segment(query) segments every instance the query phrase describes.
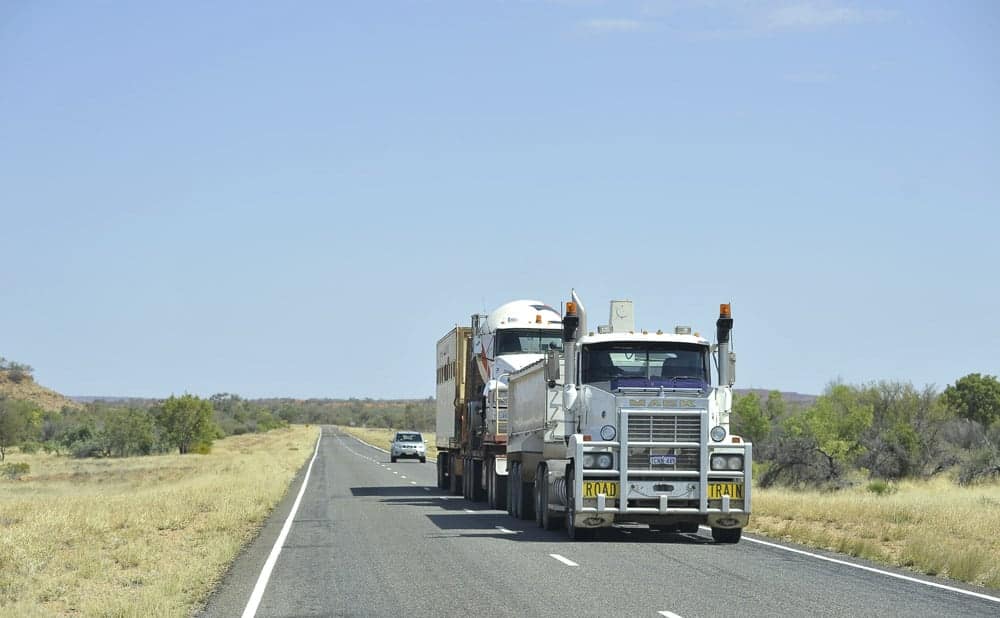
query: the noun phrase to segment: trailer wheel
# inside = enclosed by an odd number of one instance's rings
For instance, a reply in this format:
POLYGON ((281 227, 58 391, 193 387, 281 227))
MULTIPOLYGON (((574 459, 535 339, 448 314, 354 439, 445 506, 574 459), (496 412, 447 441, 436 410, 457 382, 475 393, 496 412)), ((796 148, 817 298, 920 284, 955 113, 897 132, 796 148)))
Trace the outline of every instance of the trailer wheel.
POLYGON ((544 465, 540 464, 536 470, 535 480, 533 485, 534 513, 535 522, 538 527, 543 527, 543 512, 547 506, 542 494, 542 488, 545 483, 543 479, 545 469, 544 465))
POLYGON ((397 458, 393 456, 391 456, 391 463, 395 463, 397 462, 397 458))
POLYGON ((490 509, 495 509, 497 504, 495 477, 494 470, 495 464, 495 460, 489 458, 486 462, 486 484, 487 504, 490 509))
POLYGON ((562 522, 559 516, 548 507, 550 506, 549 493, 550 487, 547 478, 547 466, 541 468, 541 476, 544 480, 541 486, 541 502, 543 506, 541 514, 542 518, 541 524, 544 530, 554 530, 562 526, 562 522))
POLYGON ((508 493, 509 499, 509 512, 512 517, 520 519, 520 493, 517 489, 520 484, 520 463, 517 462, 512 465, 509 478, 509 489, 508 493))
POLYGON ((449 493, 452 495, 460 495, 460 484, 461 475, 456 474, 455 457, 451 455, 448 459, 449 481, 449 493))
POLYGON ((523 466, 519 466, 519 482, 515 490, 519 492, 519 512, 521 519, 526 520, 533 519, 534 511, 534 486, 523 483, 523 466))
POLYGON ((483 469, 484 461, 475 459, 470 459, 473 473, 470 476, 470 500, 476 502, 480 502, 485 499, 483 483, 483 469))
POLYGON ((447 489, 447 453, 439 453, 436 464, 437 478, 437 487, 440 489, 447 489))
POLYGON ((731 544, 738 543, 741 538, 742 528, 734 528, 730 529, 718 528, 712 527, 712 536, 714 541, 718 543, 731 544))

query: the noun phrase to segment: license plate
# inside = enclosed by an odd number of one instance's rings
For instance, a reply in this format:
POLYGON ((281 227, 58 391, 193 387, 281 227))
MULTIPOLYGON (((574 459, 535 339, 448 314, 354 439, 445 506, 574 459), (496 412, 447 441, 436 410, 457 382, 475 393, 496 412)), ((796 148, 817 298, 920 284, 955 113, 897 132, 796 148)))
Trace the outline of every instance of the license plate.
POLYGON ((721 499, 724 494, 728 494, 731 499, 739 500, 743 499, 743 485, 735 483, 709 483, 708 488, 708 499, 721 499))
POLYGON ((676 456, 670 455, 650 455, 650 465, 675 465, 677 460, 676 456))
POLYGON ((617 498, 619 493, 619 483, 615 481, 584 481, 582 498, 597 498, 598 494, 603 494, 608 498, 617 498))

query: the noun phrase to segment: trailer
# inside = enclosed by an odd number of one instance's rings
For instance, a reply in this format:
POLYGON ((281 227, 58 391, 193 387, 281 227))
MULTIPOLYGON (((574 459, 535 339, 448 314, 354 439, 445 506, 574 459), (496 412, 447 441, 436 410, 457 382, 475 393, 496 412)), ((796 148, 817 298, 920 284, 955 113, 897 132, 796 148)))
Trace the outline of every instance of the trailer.
POLYGON ((438 449, 437 486, 473 501, 486 500, 491 508, 505 508, 507 491, 507 382, 510 374, 543 359, 548 350, 561 350, 563 333, 561 316, 556 310, 539 301, 519 300, 506 303, 488 314, 472 314, 469 326, 456 326, 438 340, 436 348, 436 445, 438 449))
POLYGON ((729 304, 720 305, 715 345, 683 325, 670 332, 636 330, 631 301, 612 301, 610 320, 595 333, 587 330, 585 309, 574 291, 563 318, 564 350, 547 352, 546 357, 511 373, 508 383, 508 414, 510 426, 507 449, 509 472, 507 510, 512 516, 531 520, 548 529, 564 527, 570 539, 587 538, 616 523, 641 523, 660 531, 692 533, 703 525, 711 528, 713 538, 720 543, 738 543, 751 511, 752 445, 729 431, 736 357, 729 347, 733 322, 729 304), (713 359, 719 382, 711 386, 713 359))

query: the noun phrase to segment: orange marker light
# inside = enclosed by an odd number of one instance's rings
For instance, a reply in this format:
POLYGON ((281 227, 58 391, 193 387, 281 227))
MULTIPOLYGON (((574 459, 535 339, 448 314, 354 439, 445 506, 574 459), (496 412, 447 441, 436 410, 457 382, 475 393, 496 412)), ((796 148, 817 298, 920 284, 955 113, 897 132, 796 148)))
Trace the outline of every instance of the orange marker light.
POLYGON ((731 305, 728 303, 724 304, 720 304, 720 318, 731 318, 731 305))
POLYGON ((542 321, 541 316, 540 314, 536 314, 535 324, 540 324, 542 321))
POLYGON ((566 315, 576 315, 576 306, 575 302, 569 301, 566 304, 566 315))
POLYGON ((584 434, 583 437, 583 441, 592 441, 592 435, 588 434, 584 434))

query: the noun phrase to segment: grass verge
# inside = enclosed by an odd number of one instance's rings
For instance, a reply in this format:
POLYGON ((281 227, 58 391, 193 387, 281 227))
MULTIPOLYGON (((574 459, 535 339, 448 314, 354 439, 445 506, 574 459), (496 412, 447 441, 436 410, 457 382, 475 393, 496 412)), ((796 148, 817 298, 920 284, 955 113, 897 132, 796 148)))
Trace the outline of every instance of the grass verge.
POLYGON ((29 463, 31 472, 18 481, 0 481, 0 614, 23 616, 48 615, 120 616, 187 616, 199 608, 245 543, 249 541, 284 494, 293 477, 312 454, 319 427, 297 426, 265 433, 236 436, 216 441, 210 455, 168 455, 114 459, 79 460, 42 454, 10 454, 8 461, 29 463))
MULTIPOLYGON (((354 436, 372 445, 388 450, 390 446, 392 439, 397 430, 393 429, 373 428, 363 428, 343 426, 338 426, 339 430, 354 436)), ((427 458, 436 460, 438 454, 438 450, 434 444, 434 434, 429 432, 422 432, 425 440, 427 458)))
POLYGON ((907 568, 930 575, 939 575, 1000 590, 1000 490, 1000 483, 961 488, 950 479, 938 478, 930 481, 906 481, 894 486, 893 491, 875 491, 864 486, 836 492, 807 492, 782 489, 757 489, 754 495, 753 513, 748 531, 887 564, 907 568))

